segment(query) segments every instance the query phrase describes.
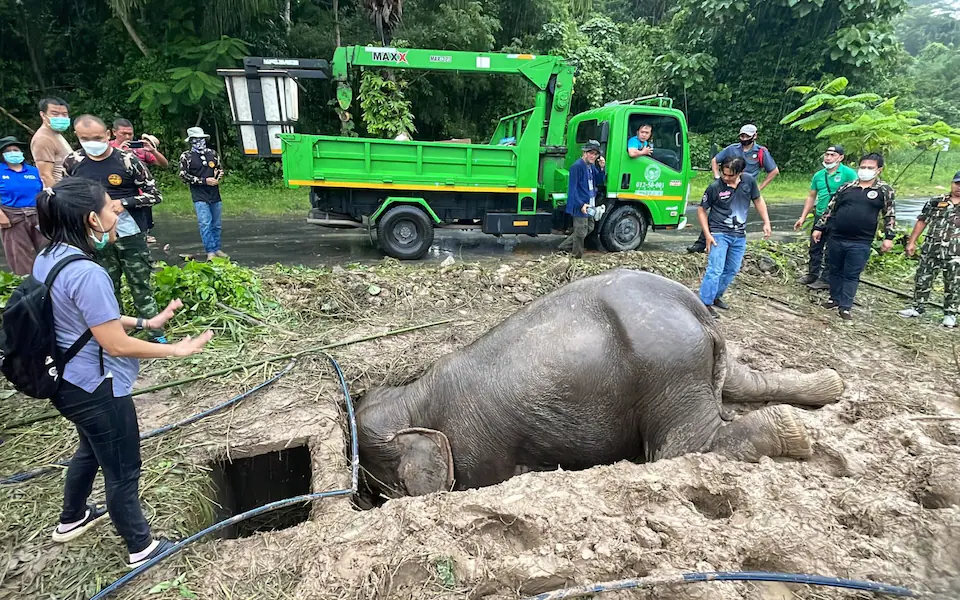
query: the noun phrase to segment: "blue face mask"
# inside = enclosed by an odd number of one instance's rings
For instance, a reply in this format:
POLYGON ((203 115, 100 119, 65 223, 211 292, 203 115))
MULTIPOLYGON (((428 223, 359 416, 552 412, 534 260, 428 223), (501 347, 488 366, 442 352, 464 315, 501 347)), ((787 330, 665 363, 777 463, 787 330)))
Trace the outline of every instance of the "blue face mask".
MULTIPOLYGON (((92 232, 89 236, 93 242, 95 250, 104 250, 108 246, 109 242, 109 231, 103 231, 100 239, 98 240, 92 232)), ((103 229, 102 224, 98 216, 95 216, 101 231, 103 229)))
POLYGON ((70 117, 50 117, 50 125, 51 129, 58 132, 62 132, 68 129, 70 125, 70 117))
POLYGON ((19 164, 23 163, 24 159, 24 154, 19 151, 12 151, 8 152, 4 152, 3 157, 6 162, 12 164, 19 164))

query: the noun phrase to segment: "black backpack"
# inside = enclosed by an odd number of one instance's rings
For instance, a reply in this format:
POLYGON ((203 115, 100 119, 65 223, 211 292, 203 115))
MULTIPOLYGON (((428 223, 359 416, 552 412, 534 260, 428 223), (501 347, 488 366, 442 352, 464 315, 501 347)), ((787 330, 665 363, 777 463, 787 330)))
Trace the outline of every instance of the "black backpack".
POLYGON ((0 370, 19 392, 38 399, 51 399, 58 391, 64 366, 75 356, 92 337, 92 332, 88 329, 65 353, 57 347, 52 301, 50 290, 55 278, 67 264, 80 260, 93 260, 84 255, 72 254, 61 259, 55 264, 43 283, 28 275, 13 292, 2 313, 2 328, 0 332, 0 370))

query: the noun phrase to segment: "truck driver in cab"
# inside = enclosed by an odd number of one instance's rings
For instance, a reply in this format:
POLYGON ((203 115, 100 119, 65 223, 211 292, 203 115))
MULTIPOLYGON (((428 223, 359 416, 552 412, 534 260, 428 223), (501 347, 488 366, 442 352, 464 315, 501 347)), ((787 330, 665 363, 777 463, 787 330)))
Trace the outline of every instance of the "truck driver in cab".
POLYGON ((638 158, 642 156, 648 156, 652 154, 653 150, 653 144, 651 140, 652 134, 652 125, 645 123, 639 126, 636 136, 632 137, 628 140, 628 155, 632 158, 638 158))

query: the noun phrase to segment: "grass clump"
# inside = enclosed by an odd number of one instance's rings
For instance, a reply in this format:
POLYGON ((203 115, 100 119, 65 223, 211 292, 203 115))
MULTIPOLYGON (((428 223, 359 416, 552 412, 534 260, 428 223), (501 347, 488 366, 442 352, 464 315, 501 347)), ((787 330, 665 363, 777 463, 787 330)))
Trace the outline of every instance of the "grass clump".
POLYGON ((21 282, 23 278, 6 271, 0 270, 0 309, 2 309, 15 289, 21 282))

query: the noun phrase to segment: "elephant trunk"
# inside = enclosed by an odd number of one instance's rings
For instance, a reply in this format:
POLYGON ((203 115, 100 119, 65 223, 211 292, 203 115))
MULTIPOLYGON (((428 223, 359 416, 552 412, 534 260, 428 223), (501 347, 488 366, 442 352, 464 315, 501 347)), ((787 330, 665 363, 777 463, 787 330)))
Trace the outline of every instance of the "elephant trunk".
POLYGON ((807 374, 792 370, 786 370, 774 373, 762 373, 754 371, 732 359, 728 359, 722 394, 724 402, 762 402, 771 401, 806 406, 823 406, 838 401, 844 389, 843 381, 835 370, 827 369, 807 374))

